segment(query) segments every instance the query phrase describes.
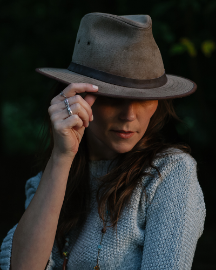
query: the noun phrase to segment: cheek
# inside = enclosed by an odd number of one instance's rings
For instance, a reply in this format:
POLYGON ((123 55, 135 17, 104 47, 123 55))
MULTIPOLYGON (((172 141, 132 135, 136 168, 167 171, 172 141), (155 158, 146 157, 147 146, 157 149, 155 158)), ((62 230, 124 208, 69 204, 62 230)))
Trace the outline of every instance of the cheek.
POLYGON ((149 118, 151 118, 155 112, 158 106, 158 100, 154 100, 156 101, 152 101, 151 105, 149 106, 148 111, 149 118))
POLYGON ((154 114, 156 110, 158 105, 158 101, 156 100, 157 101, 152 101, 147 104, 146 103, 142 111, 142 115, 141 120, 143 128, 143 129, 147 130, 146 129, 149 123, 151 118, 154 114))

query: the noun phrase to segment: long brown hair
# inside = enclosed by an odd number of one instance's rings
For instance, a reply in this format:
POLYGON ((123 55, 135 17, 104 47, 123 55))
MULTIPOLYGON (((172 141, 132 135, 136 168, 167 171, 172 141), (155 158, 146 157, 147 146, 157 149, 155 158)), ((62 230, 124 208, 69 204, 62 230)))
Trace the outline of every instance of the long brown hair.
MULTIPOLYGON (((128 152, 121 154, 111 162, 110 167, 116 161, 114 168, 107 174, 99 179, 101 183, 97 192, 98 212, 101 219, 105 222, 104 218, 106 209, 110 211, 110 219, 112 223, 110 227, 117 228, 117 223, 120 215, 123 209, 130 201, 132 193, 135 187, 140 184, 142 178, 150 174, 146 169, 150 167, 155 169, 160 176, 159 169, 152 164, 157 154, 164 153, 169 147, 174 147, 180 149, 185 152, 191 152, 188 146, 181 144, 166 143, 160 132, 165 123, 168 118, 174 118, 179 120, 175 112, 172 104, 172 100, 159 100, 157 109, 151 119, 148 127, 142 139, 128 152)), ((79 149, 71 166, 68 179, 65 196, 59 219, 55 238, 57 242, 58 248, 61 255, 64 244, 64 238, 71 228, 83 225, 89 212, 89 208, 91 197, 89 190, 89 156, 85 132, 79 146, 79 149)), ((47 115, 44 126, 49 128, 44 133, 41 143, 42 148, 48 145, 46 150, 38 154, 37 160, 39 165, 39 170, 44 171, 51 154, 53 147, 53 139, 51 125, 48 114, 47 115)), ((53 96, 59 94, 66 86, 59 82, 55 88, 53 96)))

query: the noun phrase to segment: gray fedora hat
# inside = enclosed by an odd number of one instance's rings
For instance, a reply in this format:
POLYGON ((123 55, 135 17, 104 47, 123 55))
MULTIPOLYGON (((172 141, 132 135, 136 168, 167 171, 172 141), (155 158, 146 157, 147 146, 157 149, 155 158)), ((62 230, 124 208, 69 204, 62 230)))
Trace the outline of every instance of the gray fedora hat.
POLYGON ((143 99, 159 99, 178 98, 192 94, 197 88, 196 84, 191 80, 181 77, 165 73, 163 62, 160 51, 154 39, 152 32, 152 21, 150 15, 131 15, 119 16, 110 14, 93 12, 85 15, 82 19, 78 31, 71 63, 67 69, 55 68, 37 68, 36 71, 44 75, 56 80, 67 84, 83 82, 93 84, 98 86, 98 92, 94 93, 96 95, 108 96, 118 98, 143 99))

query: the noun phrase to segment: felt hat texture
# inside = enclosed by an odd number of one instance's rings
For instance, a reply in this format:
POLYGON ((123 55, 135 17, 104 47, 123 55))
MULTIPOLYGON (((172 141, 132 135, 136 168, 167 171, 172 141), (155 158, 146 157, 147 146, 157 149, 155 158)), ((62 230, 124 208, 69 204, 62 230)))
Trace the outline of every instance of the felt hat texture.
POLYGON ((110 96, 116 98, 145 99, 164 99, 184 97, 193 93, 197 88, 197 84, 186 78, 174 75, 166 74, 161 54, 153 36, 152 29, 152 21, 150 15, 129 15, 119 16, 110 14, 94 12, 86 14, 82 19, 79 27, 72 57, 72 60, 67 69, 49 67, 37 68, 36 71, 55 80, 62 82, 66 84, 83 82, 93 84, 98 86, 98 91, 94 95, 110 96))

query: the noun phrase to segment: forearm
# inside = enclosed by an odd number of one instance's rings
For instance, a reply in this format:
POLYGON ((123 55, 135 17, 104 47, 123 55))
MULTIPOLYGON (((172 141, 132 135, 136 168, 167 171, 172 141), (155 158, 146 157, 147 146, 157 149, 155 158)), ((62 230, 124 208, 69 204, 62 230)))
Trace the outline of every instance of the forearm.
POLYGON ((48 162, 43 174, 37 190, 30 204, 21 218, 14 234, 11 262, 11 270, 44 270, 50 255, 54 242, 58 221, 65 194, 68 176, 73 159, 66 157, 58 157, 53 154, 48 162))

